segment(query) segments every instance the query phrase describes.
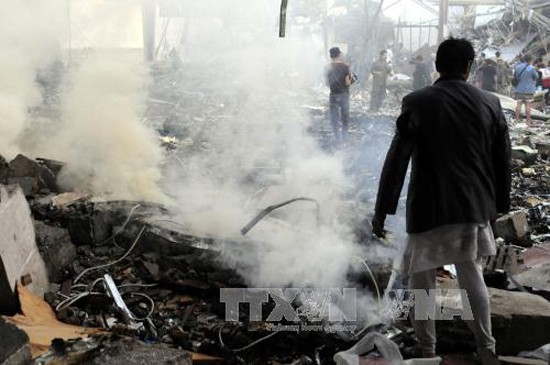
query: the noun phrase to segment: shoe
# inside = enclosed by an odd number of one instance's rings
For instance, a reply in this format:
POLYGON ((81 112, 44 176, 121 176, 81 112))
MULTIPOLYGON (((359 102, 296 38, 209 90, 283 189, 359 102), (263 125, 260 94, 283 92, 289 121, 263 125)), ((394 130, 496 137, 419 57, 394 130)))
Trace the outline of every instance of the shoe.
POLYGON ((478 358, 482 365, 500 365, 500 361, 497 356, 492 350, 484 348, 480 348, 479 350, 478 348, 478 358))
POLYGON ((410 356, 412 357, 410 358, 433 358, 437 356, 435 352, 425 352, 420 349, 420 347, 416 346, 415 346, 410 356))

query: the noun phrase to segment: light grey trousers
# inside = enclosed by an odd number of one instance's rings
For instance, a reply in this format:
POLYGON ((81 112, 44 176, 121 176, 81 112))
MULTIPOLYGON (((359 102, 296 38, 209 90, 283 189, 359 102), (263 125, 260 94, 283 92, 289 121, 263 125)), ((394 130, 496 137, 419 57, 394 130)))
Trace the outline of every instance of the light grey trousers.
MULTIPOLYGON (((466 291, 473 315, 474 321, 466 321, 468 326, 474 333, 478 349, 488 349, 494 352, 496 343, 491 333, 490 306, 488 291, 483 279, 481 264, 475 261, 469 261, 455 264, 460 288, 466 291)), ((414 320, 414 311, 411 311, 411 316, 412 322, 417 338, 419 347, 423 354, 435 354, 436 339, 435 322, 433 319, 423 320, 414 320)), ((412 274, 409 283, 411 289, 423 289, 427 291, 436 288, 436 270, 433 269, 412 274)), ((435 299, 430 304, 435 309, 435 299)))

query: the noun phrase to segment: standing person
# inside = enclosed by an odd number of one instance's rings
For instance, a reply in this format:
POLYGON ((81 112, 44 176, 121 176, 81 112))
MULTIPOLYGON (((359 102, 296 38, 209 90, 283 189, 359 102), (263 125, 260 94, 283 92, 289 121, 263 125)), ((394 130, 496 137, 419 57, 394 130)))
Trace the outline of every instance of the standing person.
MULTIPOLYGON (((491 332, 490 305, 487 288, 483 279, 481 264, 482 257, 495 254, 496 248, 490 222, 500 213, 506 213, 510 206, 511 170, 511 148, 507 124, 497 97, 466 82, 475 53, 471 43, 464 39, 449 38, 440 44, 437 53, 436 66, 441 75, 434 85, 409 94, 402 99, 402 111, 396 122, 396 131, 385 161, 380 181, 372 226, 374 235, 384 236, 384 222, 387 214, 395 214, 411 156, 412 165, 408 190, 406 221, 408 235, 403 268, 410 278, 410 288, 417 290, 436 289, 436 269, 446 264, 455 264, 459 285, 467 294, 463 301, 469 300, 473 315, 472 327, 483 364, 490 364, 496 360, 494 339, 491 332)), ((412 319, 418 342, 417 348, 423 357, 434 357, 436 348, 435 325, 434 319, 420 320, 413 313, 412 319)), ((435 310, 435 298, 430 296, 431 310, 435 310)))
POLYGON ((496 92, 497 78, 497 72, 496 63, 490 59, 486 59, 483 66, 480 67, 478 71, 480 73, 481 83, 481 89, 492 92, 496 92))
POLYGON ((474 61, 474 65, 472 67, 473 72, 474 76, 474 84, 477 86, 481 88, 481 75, 480 71, 481 67, 485 64, 486 55, 482 51, 479 58, 474 61))
POLYGON ((343 55, 338 47, 334 47, 329 50, 331 61, 326 72, 327 83, 330 88, 329 104, 330 112, 330 120, 334 132, 336 144, 346 143, 348 135, 349 115, 349 88, 355 79, 352 74, 348 65, 344 63, 343 55), (340 128, 339 119, 341 123, 340 128))
POLYGON ((518 121, 520 119, 521 105, 525 104, 525 109, 527 125, 532 126, 531 113, 531 101, 536 90, 536 82, 538 78, 538 74, 535 68, 531 65, 532 57, 529 55, 525 55, 522 60, 514 69, 514 79, 516 83, 514 91, 514 97, 517 101, 515 116, 518 121))
POLYGON ((415 65, 415 69, 413 73, 413 81, 412 85, 413 91, 419 90, 420 89, 431 84, 431 76, 427 66, 423 59, 422 55, 417 55, 413 61, 410 62, 415 65))
POLYGON ((387 50, 382 50, 379 54, 379 59, 372 64, 371 69, 371 73, 373 77, 372 84, 372 90, 370 104, 370 111, 376 112, 379 110, 386 95, 387 81, 388 75, 392 75, 392 70, 391 66, 387 61, 387 50))
POLYGON ((509 80, 508 75, 509 66, 501 56, 501 54, 498 50, 495 54, 496 58, 497 76, 497 92, 506 96, 508 93, 509 80))
POLYGON ((537 88, 540 87, 542 88, 542 69, 546 68, 546 66, 543 61, 542 57, 538 57, 533 63, 533 65, 537 71, 538 75, 538 78, 536 82, 536 86, 537 88))
POLYGON ((547 90, 546 94, 545 95, 545 100, 547 105, 550 105, 550 64, 549 66, 540 70, 541 74, 541 82, 543 90, 547 90))

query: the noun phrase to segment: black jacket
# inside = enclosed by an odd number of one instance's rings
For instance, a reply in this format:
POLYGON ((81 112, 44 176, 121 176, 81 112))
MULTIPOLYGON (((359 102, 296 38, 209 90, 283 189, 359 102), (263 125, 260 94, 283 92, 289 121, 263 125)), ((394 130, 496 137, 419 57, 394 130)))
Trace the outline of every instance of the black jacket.
POLYGON ((494 219, 497 214, 509 211, 511 179, 511 150, 507 124, 498 98, 459 79, 445 79, 441 78, 433 85, 407 95, 403 100, 401 114, 397 120, 396 131, 385 161, 380 181, 375 210, 381 214, 395 214, 409 163, 412 155, 412 166, 407 198, 407 233, 420 233, 445 224, 468 223, 481 223, 494 219))

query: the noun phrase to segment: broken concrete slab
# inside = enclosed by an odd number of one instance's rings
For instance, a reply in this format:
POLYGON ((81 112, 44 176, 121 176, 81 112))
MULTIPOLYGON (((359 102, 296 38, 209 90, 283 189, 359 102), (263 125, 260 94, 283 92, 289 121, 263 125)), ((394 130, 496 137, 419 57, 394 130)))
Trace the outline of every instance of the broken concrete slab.
POLYGON ((21 154, 18 154, 9 164, 9 177, 12 178, 36 178, 39 188, 46 188, 53 192, 58 191, 55 174, 47 167, 40 164, 36 161, 21 154))
POLYGON ((8 177, 6 182, 10 185, 18 185, 22 188, 23 194, 27 197, 32 197, 36 195, 40 192, 40 186, 38 178, 34 177, 8 177))
POLYGON ((51 226, 39 221, 34 222, 36 237, 36 242, 47 269, 48 277, 51 282, 60 283, 66 277, 70 267, 77 257, 76 247, 72 243, 68 231, 63 228, 51 226))
POLYGON ((548 244, 543 244, 532 247, 525 250, 521 255, 521 259, 526 268, 530 268, 546 264, 550 264, 550 243, 546 243, 548 244))
POLYGON ((8 323, 0 317, 0 334, 2 337, 2 341, 0 341, 0 365, 13 365, 26 364, 31 361, 31 351, 29 343, 29 338, 26 333, 15 326, 15 325, 8 323))
POLYGON ((546 264, 541 266, 540 266, 529 269, 513 276, 516 282, 524 287, 526 287, 537 290, 542 290, 550 292, 550 264, 546 264))
POLYGON ((527 212, 523 211, 517 211, 504 215, 496 220, 493 226, 495 237, 499 237, 510 243, 515 243, 521 245, 527 245, 529 238, 529 226, 527 218, 527 212))
POLYGON ((54 174, 56 176, 58 175, 64 166, 66 166, 66 163, 60 161, 43 158, 36 158, 36 162, 37 161, 42 165, 48 167, 54 174))
MULTIPOLYGON (((156 216, 166 214, 167 210, 162 205, 148 202, 124 201, 93 202, 86 196, 75 194, 69 204, 56 204, 56 198, 50 197, 35 199, 32 203, 31 208, 36 218, 40 220, 49 220, 57 222, 68 230, 73 243, 77 245, 91 245, 103 243, 130 221, 134 221, 144 217, 156 216)), ((68 195, 64 196, 69 199, 68 195)))
POLYGON ((49 290, 49 283, 46 268, 35 242, 35 232, 30 210, 27 202, 20 187, 13 185, 0 185, 0 243, 0 259, 5 272, 0 274, 0 282, 4 282, 0 287, 10 289, 0 293, 0 313, 11 314, 18 308, 14 290, 16 283, 21 281, 22 277, 29 275, 31 282, 26 286, 36 294, 42 295, 49 290))
MULTIPOLYGON (((498 355, 516 356, 519 352, 538 347, 548 343, 548 332, 546 328, 550 328, 550 302, 540 296, 529 293, 489 288, 492 329, 492 333, 496 340, 497 350, 498 355)), ((475 340, 465 321, 459 319, 451 321, 438 321, 436 328, 438 336, 438 346, 441 351, 456 350, 475 351, 476 347, 475 340)), ((438 278, 438 286, 445 289, 458 288, 458 283, 455 279, 438 278)))
POLYGON ((515 292, 490 288, 492 326, 493 334, 497 342, 497 353, 504 355, 515 355, 521 351, 532 348, 536 348, 548 343, 548 328, 550 328, 550 302, 539 296, 533 294, 521 292, 515 292))

